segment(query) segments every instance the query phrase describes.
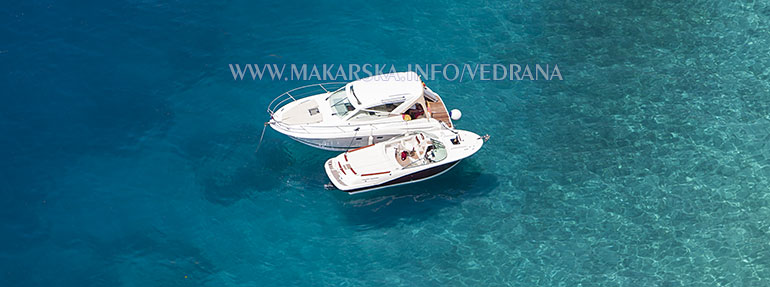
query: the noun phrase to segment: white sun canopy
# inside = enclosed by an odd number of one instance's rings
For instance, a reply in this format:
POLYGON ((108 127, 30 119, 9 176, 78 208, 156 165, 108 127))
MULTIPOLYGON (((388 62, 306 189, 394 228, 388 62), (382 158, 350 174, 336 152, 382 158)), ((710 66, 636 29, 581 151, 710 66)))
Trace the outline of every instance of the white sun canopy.
POLYGON ((366 109, 386 104, 402 103, 391 113, 402 113, 416 102, 423 94, 424 87, 420 78, 416 72, 400 72, 373 76, 358 80, 347 84, 346 89, 350 102, 358 109, 362 108, 366 109))

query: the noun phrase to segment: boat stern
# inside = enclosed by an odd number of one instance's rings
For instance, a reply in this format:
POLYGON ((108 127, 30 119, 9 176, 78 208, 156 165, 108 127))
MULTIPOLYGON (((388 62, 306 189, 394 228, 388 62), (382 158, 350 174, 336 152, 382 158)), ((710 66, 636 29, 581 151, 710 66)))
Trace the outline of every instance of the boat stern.
POLYGON ((328 177, 331 181, 331 182, 337 189, 342 190, 346 190, 350 188, 345 184, 344 184, 342 176, 343 176, 344 170, 338 160, 338 157, 328 159, 324 165, 324 168, 328 177), (336 162, 337 166, 334 166, 336 162))

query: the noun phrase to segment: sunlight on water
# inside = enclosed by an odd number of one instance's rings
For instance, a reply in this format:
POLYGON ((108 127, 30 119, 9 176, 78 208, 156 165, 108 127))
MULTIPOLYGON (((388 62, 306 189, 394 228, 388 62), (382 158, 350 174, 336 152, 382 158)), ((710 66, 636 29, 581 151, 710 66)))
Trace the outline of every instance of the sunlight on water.
POLYGON ((329 285, 358 286, 595 286, 765 286, 770 278, 770 69, 770 5, 762 1, 687 1, 679 3, 660 1, 584 2, 544 1, 335 3, 257 3, 238 1, 225 4, 139 2, 73 7, 52 2, 10 4, 3 13, 5 46, 0 47, 5 94, 0 119, 3 172, 0 281, 3 286, 306 286, 329 285), (337 153, 312 149, 268 129, 258 154, 255 150, 271 98, 307 82, 233 80, 228 63, 386 64, 463 63, 557 63, 564 81, 427 81, 449 106, 463 111, 457 127, 492 136, 481 151, 440 177, 420 183, 354 196, 324 190, 323 162, 337 153))

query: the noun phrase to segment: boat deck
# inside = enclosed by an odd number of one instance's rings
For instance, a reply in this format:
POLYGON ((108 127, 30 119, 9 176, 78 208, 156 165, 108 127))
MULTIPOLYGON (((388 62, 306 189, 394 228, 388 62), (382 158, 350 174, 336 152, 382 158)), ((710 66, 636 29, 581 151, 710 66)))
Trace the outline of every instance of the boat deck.
POLYGON ((440 97, 436 102, 426 99, 431 115, 431 117, 436 119, 446 124, 449 128, 454 128, 450 119, 449 113, 440 97))

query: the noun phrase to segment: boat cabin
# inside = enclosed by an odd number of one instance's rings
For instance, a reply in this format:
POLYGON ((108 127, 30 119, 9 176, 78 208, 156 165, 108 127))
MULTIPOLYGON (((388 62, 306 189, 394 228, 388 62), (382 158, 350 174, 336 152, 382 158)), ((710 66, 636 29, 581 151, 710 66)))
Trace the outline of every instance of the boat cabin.
POLYGON ((374 76, 352 82, 332 93, 325 99, 331 107, 333 116, 339 117, 346 121, 356 122, 369 121, 393 117, 399 117, 407 121, 425 118, 435 118, 450 127, 452 124, 445 106, 439 97, 426 88, 416 73, 412 72, 399 73, 374 76))

